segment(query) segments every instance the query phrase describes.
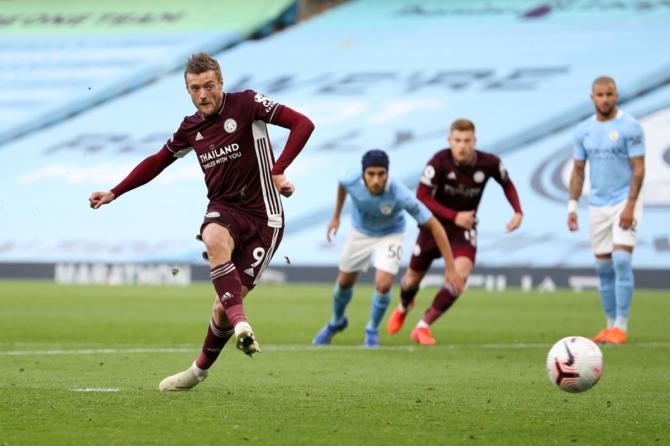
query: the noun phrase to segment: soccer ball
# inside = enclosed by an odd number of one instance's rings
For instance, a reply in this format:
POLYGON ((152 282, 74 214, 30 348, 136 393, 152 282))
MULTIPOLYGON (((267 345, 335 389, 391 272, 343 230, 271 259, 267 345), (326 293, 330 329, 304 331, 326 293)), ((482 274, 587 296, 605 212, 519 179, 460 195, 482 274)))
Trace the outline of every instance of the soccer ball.
POLYGON ((601 377, 603 368, 603 356, 601 350, 592 340, 579 336, 570 336, 562 339, 555 343, 548 353, 546 364, 549 380, 562 390, 573 393, 586 391, 594 386, 601 377))

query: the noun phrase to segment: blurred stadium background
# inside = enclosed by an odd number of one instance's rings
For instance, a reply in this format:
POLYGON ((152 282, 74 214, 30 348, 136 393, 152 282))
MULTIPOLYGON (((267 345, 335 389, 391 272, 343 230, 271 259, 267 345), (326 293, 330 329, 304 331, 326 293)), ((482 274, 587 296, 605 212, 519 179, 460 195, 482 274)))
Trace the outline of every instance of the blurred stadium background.
MULTIPOLYGON (((667 417, 670 337, 667 328, 670 251, 670 8, 669 0, 173 0, 27 0, 0 0, 0 431, 0 445, 250 444, 315 445, 347 444, 670 445, 667 417), (426 160, 445 145, 450 122, 463 116, 476 122, 480 148, 500 154, 519 191, 526 217, 518 233, 504 233, 512 212, 497 184, 489 185, 480 209, 478 265, 463 298, 433 329, 439 346, 418 348, 406 332, 391 336, 382 329, 380 350, 360 348, 372 286, 361 285, 347 311, 351 326, 326 349, 308 343, 330 315, 330 293, 348 223, 346 219, 334 244, 325 244, 325 230, 334 202, 338 172, 358 165, 364 150, 383 148, 391 154, 391 174, 414 189, 426 160), (310 142, 286 173, 298 190, 285 204, 288 227, 271 266, 247 309, 264 352, 252 360, 228 347, 207 380, 193 392, 165 395, 156 390, 160 379, 188 365, 199 350, 213 295, 201 244, 194 239, 206 207, 206 192, 196 160, 187 158, 172 165, 154 181, 96 212, 87 207, 90 191, 110 189, 144 157, 156 151, 193 107, 183 87, 183 61, 196 51, 209 51, 221 62, 227 91, 251 88, 307 114, 317 125, 310 142), (603 321, 583 206, 580 232, 570 235, 565 226, 571 137, 575 124, 591 114, 590 82, 605 73, 619 81, 621 108, 639 117, 647 136, 646 209, 634 258, 637 287, 653 289, 636 291, 630 342, 625 346, 603 346, 606 373, 594 390, 574 396, 558 391, 546 378, 546 352, 559 338, 593 334, 603 321)), ((270 125, 275 149, 282 148, 288 132, 270 125)), ((424 289, 417 298, 422 309, 433 299, 433 289, 424 289)), ((417 230, 410 227, 406 238, 405 265, 417 230)), ((408 317, 408 327, 422 316, 418 308, 408 317)), ((431 283, 440 284, 440 264, 431 283)))
MULTIPOLYGON (((2 86, 0 97, 0 278, 47 279, 63 283, 182 284, 208 279, 208 268, 200 256, 202 246, 194 239, 207 202, 198 163, 188 158, 172 165, 155 181, 95 213, 86 206, 90 191, 110 189, 138 162, 158 149, 193 106, 183 89, 183 62, 193 51, 209 51, 220 61, 227 91, 251 88, 309 115, 317 127, 307 147, 287 172, 298 192, 285 202, 287 225, 284 240, 264 279, 273 282, 332 282, 346 231, 332 244, 325 243, 325 227, 332 213, 338 172, 358 165, 361 154, 369 148, 384 148, 391 156, 390 174, 415 189, 421 169, 432 154, 445 146, 450 121, 466 116, 476 123, 480 148, 500 154, 518 189, 526 216, 520 231, 505 235, 504 224, 513 214, 498 186, 490 185, 481 206, 478 266, 469 286, 497 290, 518 286, 524 290, 593 289, 597 284, 587 232, 585 208, 581 209, 582 228, 570 235, 565 224, 573 126, 593 112, 589 96, 591 79, 606 73, 617 80, 621 96, 620 107, 640 118, 647 138, 646 210, 634 259, 638 288, 667 288, 670 265, 670 167, 670 5, 663 1, 614 0, 484 0, 423 1, 401 0, 331 1, 310 0, 190 1, 187 6, 178 1, 16 1, 0 0, 0 59, 2 86)), ((275 150, 282 148, 288 132, 276 127, 271 129, 275 150)), ((408 230, 405 264, 417 230, 408 230)))

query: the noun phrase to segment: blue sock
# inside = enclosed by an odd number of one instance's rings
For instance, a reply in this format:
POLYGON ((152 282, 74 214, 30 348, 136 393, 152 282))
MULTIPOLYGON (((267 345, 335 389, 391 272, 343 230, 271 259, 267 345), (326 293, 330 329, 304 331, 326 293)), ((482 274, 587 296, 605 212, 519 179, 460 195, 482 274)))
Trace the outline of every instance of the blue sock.
POLYGON ((613 263, 612 259, 596 259, 597 263, 596 269, 600 279, 599 291, 602 305, 607 317, 607 324, 608 328, 612 328, 616 315, 615 275, 613 263))
POLYGON ((631 261, 632 255, 626 251, 621 250, 613 251, 612 258, 615 274, 616 317, 628 318, 634 285, 634 280, 631 261))
POLYGON ((391 291, 382 294, 377 291, 375 291, 372 298, 370 312, 370 320, 365 330, 372 331, 377 331, 387 309, 391 301, 391 291))
POLYGON ((346 308, 350 301, 353 295, 353 287, 342 289, 337 283, 333 292, 333 315, 331 321, 331 325, 339 325, 343 321, 346 308))

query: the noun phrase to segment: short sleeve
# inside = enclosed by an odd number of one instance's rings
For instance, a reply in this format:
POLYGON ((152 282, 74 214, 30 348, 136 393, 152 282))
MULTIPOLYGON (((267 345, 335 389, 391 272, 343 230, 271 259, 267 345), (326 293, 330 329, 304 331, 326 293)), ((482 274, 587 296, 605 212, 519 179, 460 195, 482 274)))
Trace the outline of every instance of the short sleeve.
POLYGON ((249 103, 253 110, 253 119, 263 121, 267 123, 273 123, 273 122, 279 114, 283 106, 262 94, 251 90, 247 90, 243 93, 249 98, 249 103))
POLYGON ((346 189, 348 191, 353 185, 362 180, 362 174, 360 171, 348 170, 347 171, 341 172, 339 176, 338 181, 339 185, 346 189))
POLYGON ((167 150, 171 152, 175 158, 181 158, 193 150, 192 144, 190 142, 188 138, 187 133, 184 129, 184 123, 183 121, 173 134, 171 138, 166 142, 164 146, 167 150))
POLYGON ((643 131, 640 125, 636 120, 631 125, 628 133, 625 138, 626 147, 628 151, 628 157, 637 157, 645 155, 645 140, 643 131))
POLYGON ((587 156, 586 151, 583 146, 583 133, 579 127, 575 132, 573 136, 573 155, 574 159, 579 160, 586 160, 587 156))
POLYGON ((403 207, 414 219, 420 225, 425 224, 432 216, 432 214, 426 206, 416 198, 404 184, 400 183, 394 183, 397 190, 398 197, 403 207))
POLYGON ((439 164, 437 163, 436 156, 433 156, 428 162, 420 178, 420 183, 432 188, 437 187, 437 178, 439 178, 439 164))

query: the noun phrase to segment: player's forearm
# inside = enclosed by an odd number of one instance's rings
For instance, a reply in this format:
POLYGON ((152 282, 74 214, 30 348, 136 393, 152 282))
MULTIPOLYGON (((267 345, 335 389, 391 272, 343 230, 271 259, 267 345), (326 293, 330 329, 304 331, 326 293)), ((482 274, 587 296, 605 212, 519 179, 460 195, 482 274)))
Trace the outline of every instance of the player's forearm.
POLYGON ((339 219, 346 199, 346 190, 340 185, 338 185, 338 189, 337 193, 336 204, 333 216, 333 219, 339 219))
POLYGON ((579 200, 581 195, 585 178, 585 173, 583 168, 574 167, 571 176, 569 186, 569 196, 570 200, 579 200))
POLYGON ((146 158, 135 167, 126 178, 111 190, 116 199, 124 193, 141 186, 152 180, 154 178, 175 160, 170 151, 164 148, 158 152, 146 158))
POLYGON ((504 193, 508 201, 513 208, 516 213, 523 214, 519 198, 518 193, 512 181, 508 180, 506 184, 503 187, 504 193))
POLYGON ((642 156, 641 159, 632 161, 632 165, 633 169, 629 190, 629 196, 628 201, 632 202, 636 202, 639 196, 642 186, 644 180, 645 174, 644 158, 642 156))
POLYGON ((275 124, 290 129, 289 137, 281 154, 273 166, 272 171, 272 175, 278 175, 282 174, 304 147, 314 129, 314 125, 310 119, 296 111, 284 106, 281 110, 275 124))
POLYGON ((458 212, 439 203, 432 195, 432 191, 429 187, 422 184, 419 184, 417 191, 417 198, 426 205, 433 215, 442 220, 454 221, 458 212))
POLYGON ((433 237, 444 260, 445 264, 448 269, 454 268, 454 262, 453 255, 446 232, 443 227, 435 217, 431 217, 425 225, 430 231, 433 237))

